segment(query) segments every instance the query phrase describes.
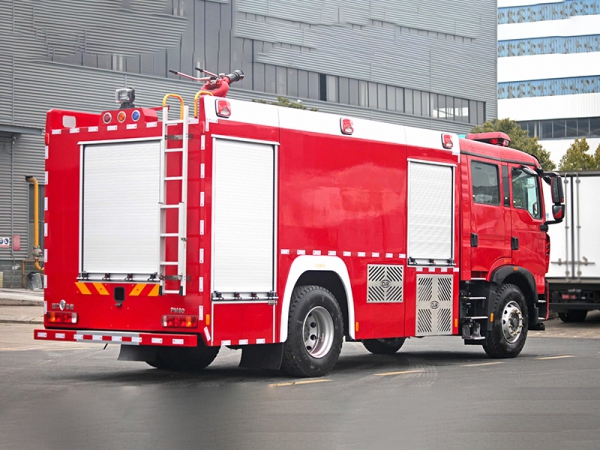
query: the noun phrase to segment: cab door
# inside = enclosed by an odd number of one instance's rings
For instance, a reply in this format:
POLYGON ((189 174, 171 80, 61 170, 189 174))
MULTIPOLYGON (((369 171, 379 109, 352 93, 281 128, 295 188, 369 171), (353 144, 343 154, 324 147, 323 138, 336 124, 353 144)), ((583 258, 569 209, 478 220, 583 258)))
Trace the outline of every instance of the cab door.
POLYGON ((513 265, 525 267, 535 275, 545 274, 546 270, 545 256, 546 252, 546 232, 542 231, 542 225, 544 221, 543 207, 541 201, 540 188, 541 178, 516 164, 511 164, 509 167, 511 183, 512 201, 511 213, 512 221, 511 246, 513 265))
POLYGON ((481 158, 470 157, 469 165, 471 184, 471 269, 473 278, 486 277, 489 270, 504 258, 510 258, 511 252, 508 238, 511 230, 510 223, 510 210, 507 203, 508 192, 504 187, 508 179, 500 175, 508 170, 501 163, 481 158))

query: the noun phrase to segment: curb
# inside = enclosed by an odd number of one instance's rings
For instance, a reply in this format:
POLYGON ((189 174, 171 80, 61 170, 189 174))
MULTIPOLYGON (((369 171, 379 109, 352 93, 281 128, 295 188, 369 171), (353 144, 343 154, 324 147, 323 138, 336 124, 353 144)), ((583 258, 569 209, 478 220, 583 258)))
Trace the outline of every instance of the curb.
POLYGON ((17 324, 26 324, 43 325, 43 320, 35 319, 26 320, 10 319, 4 319, 0 318, 0 323, 17 324))
POLYGON ((15 299, 0 299, 0 306, 43 306, 43 300, 27 300, 23 299, 19 300, 15 299))

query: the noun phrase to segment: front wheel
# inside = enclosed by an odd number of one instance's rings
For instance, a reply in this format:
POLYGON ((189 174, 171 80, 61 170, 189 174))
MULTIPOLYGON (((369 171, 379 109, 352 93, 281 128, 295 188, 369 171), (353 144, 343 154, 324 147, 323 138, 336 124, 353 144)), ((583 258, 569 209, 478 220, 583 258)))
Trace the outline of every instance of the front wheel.
POLYGON ((405 341, 405 338, 384 338, 382 339, 370 339, 362 341, 363 345, 370 353, 377 354, 393 354, 397 352, 403 345, 405 341))
POLYGON ((569 310, 562 313, 558 313, 559 318, 566 323, 570 323, 583 322, 587 315, 587 310, 569 310))
POLYGON ((313 377, 325 375, 332 369, 338 360, 342 345, 343 337, 343 323, 342 314, 338 304, 331 292, 319 286, 300 286, 293 291, 291 303, 288 326, 288 337, 284 346, 282 369, 290 375, 300 377, 313 377))
POLYGON ((491 330, 487 335, 483 348, 488 355, 493 358, 509 358, 516 357, 522 350, 526 340, 528 329, 528 316, 527 309, 524 297, 521 291, 517 286, 510 284, 506 284, 501 286, 497 294, 494 309, 494 319, 491 330))

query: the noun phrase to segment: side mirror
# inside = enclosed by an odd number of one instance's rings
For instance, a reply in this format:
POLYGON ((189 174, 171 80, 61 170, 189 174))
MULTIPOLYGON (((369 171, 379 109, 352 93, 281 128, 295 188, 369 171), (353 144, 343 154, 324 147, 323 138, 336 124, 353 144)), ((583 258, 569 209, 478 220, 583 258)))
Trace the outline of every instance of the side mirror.
POLYGON ((559 205, 553 205, 552 210, 554 220, 558 223, 562 221, 564 217, 565 207, 564 203, 559 205))
POLYGON ((552 177, 550 180, 551 188, 551 192, 552 202, 556 205, 564 203, 564 195, 562 179, 559 177, 552 177))

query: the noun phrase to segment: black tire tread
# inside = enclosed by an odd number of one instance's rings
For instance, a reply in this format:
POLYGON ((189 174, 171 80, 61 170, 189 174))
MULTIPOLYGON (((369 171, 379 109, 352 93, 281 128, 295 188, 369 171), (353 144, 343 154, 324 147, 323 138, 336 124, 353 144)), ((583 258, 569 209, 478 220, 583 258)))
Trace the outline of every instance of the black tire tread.
POLYGON ((386 354, 395 354, 403 345, 405 341, 405 338, 392 338, 390 339, 369 339, 361 341, 363 345, 370 353, 379 355, 386 354))
POLYGON ((558 313, 559 318, 566 323, 579 323, 585 321, 588 311, 586 310, 569 310, 565 312, 558 313))
MULTIPOLYGON (((322 287, 314 285, 306 285, 304 286, 299 286, 293 291, 290 306, 288 319, 289 323, 288 330, 288 338, 285 344, 282 365, 282 370, 289 375, 296 377, 309 377, 322 376, 329 372, 334 366, 327 367, 322 370, 316 370, 310 371, 305 368, 291 350, 290 338, 292 323, 291 323, 297 309, 302 306, 303 300, 306 295, 316 290, 321 290, 330 295, 333 300, 339 318, 343 317, 339 306, 332 293, 328 290, 322 287)), ((334 341, 331 351, 337 353, 338 357, 341 350, 343 338, 338 340, 339 342, 334 341)), ((342 321, 341 337, 343 335, 343 319, 342 321)))
POLYGON ((489 332, 483 345, 484 350, 489 357, 494 358, 515 358, 522 350, 526 340, 528 329, 528 312, 524 297, 519 288, 515 285, 506 283, 500 286, 497 293, 493 311, 495 316, 492 330, 489 332), (500 323, 502 312, 498 306, 503 303, 506 291, 515 291, 520 295, 519 302, 523 316, 523 326, 521 338, 517 345, 510 349, 503 347, 501 326, 500 323))

